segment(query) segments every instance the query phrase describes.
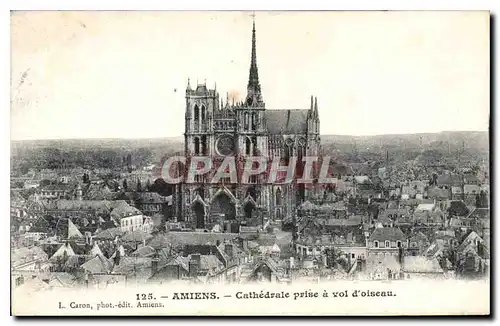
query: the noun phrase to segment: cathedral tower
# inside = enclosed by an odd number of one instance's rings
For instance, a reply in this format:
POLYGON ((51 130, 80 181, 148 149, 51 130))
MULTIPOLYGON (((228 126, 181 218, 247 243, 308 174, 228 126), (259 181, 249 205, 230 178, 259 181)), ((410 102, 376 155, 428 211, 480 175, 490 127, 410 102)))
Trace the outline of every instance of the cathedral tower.
POLYGON ((245 156, 268 156, 267 143, 268 143, 267 130, 265 123, 265 104, 262 97, 261 88, 259 80, 258 71, 256 49, 256 37, 255 20, 254 18, 252 31, 251 50, 251 60, 250 65, 246 99, 244 103, 236 109, 237 115, 238 143, 239 153, 240 157, 245 156))

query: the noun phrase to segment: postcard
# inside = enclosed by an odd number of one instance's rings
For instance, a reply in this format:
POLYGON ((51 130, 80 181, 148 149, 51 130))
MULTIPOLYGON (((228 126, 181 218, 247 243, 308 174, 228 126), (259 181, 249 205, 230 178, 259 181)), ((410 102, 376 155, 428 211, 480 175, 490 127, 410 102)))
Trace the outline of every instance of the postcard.
POLYGON ((296 315, 319 316, 490 315, 490 166, 489 143, 490 81, 490 13, 486 11, 30 11, 12 11, 11 16, 11 135, 10 234, 11 314, 17 316, 167 316, 296 315))

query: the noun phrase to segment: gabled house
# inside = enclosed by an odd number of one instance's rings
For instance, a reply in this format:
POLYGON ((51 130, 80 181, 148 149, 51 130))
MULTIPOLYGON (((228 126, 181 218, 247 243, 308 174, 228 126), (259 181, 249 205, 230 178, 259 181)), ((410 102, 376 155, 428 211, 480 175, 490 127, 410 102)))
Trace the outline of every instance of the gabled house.
POLYGON ((390 227, 377 227, 373 232, 368 239, 367 247, 368 249, 368 255, 399 255, 400 249, 406 249, 408 245, 407 238, 405 234, 398 228, 390 227))
POLYGON ((277 262, 271 258, 267 258, 267 259, 256 262, 253 266, 249 274, 243 281, 254 283, 281 283, 281 279, 283 278, 284 271, 279 268, 278 262, 277 262))
POLYGON ((428 237, 424 234, 422 232, 418 231, 410 236, 408 240, 408 251, 410 255, 414 256, 421 255, 430 244, 428 237))
POLYGON ((406 256, 403 260, 402 267, 402 271, 405 279, 436 279, 445 278, 445 273, 441 267, 437 258, 430 258, 423 256, 406 256))
POLYGON ((419 204, 415 209, 413 218, 415 222, 430 225, 441 225, 445 222, 445 218, 444 214, 439 207, 435 204, 419 204))

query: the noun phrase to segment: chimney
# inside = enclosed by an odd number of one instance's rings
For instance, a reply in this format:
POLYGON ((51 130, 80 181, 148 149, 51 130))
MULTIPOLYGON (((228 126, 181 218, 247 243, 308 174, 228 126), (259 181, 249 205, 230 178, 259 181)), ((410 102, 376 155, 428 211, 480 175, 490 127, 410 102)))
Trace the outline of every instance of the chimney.
POLYGON ((293 269, 294 267, 294 257, 290 257, 290 268, 293 269))
POLYGON ((153 275, 157 272, 158 268, 158 260, 159 262, 158 256, 159 255, 155 254, 152 259, 151 264, 151 275, 153 275))
POLYGON ((189 263, 189 276, 192 277, 196 276, 198 273, 200 266, 201 258, 200 254, 192 254, 189 263))

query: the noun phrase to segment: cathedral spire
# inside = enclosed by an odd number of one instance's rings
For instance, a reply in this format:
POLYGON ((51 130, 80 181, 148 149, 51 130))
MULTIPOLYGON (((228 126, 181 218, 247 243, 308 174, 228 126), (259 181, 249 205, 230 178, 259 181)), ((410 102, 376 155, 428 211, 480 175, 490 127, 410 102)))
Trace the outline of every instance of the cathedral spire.
POLYGON ((314 110, 314 114, 317 118, 318 116, 318 108, 317 97, 315 97, 314 110))
POLYGON ((251 53, 251 60, 249 73, 249 77, 247 89, 247 96, 246 101, 247 105, 263 105, 260 85, 259 81, 256 54, 256 41, 255 18, 255 14, 253 14, 252 44, 251 53))

